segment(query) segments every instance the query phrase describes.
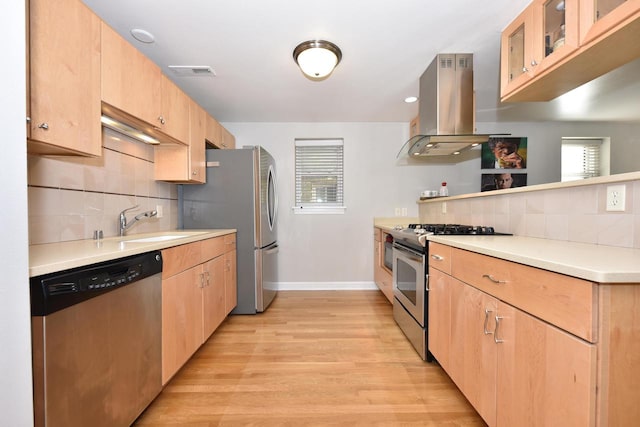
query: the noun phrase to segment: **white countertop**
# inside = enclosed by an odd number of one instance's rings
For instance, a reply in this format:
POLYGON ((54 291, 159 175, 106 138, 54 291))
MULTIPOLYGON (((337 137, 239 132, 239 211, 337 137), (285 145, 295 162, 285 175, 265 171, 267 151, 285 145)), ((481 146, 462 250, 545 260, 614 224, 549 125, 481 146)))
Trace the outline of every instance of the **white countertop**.
POLYGON ((236 229, 220 229, 218 230, 179 230, 131 235, 120 237, 112 237, 99 240, 83 240, 33 245, 29 249, 29 275, 32 277, 73 268, 116 259, 202 240, 217 237, 236 232, 236 229), (164 236, 178 237, 165 240, 153 241, 158 238, 164 238, 164 236), (133 241, 148 238, 152 241, 133 241))
POLYGON ((471 251, 531 266, 600 283, 640 283, 640 249, 625 248, 527 237, 517 236, 444 236, 428 236, 428 240, 471 251))

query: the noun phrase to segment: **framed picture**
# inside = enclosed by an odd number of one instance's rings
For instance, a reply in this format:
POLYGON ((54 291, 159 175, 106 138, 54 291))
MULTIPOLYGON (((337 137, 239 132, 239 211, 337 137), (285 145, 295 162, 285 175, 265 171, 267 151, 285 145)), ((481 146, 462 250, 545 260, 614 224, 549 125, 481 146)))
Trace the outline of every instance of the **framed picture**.
POLYGON ((527 161, 527 137, 491 137, 488 142, 482 145, 481 156, 481 169, 525 169, 527 161))
POLYGON ((488 191, 512 188, 527 186, 527 173, 495 172, 497 173, 482 174, 481 179, 481 192, 488 191))

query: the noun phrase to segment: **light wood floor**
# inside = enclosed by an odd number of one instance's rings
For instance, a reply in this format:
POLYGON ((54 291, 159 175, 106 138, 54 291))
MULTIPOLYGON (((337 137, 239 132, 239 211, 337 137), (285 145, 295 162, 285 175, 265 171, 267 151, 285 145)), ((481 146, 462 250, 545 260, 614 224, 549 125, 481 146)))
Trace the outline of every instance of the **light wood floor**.
POLYGON ((481 419, 439 366, 422 361, 393 321, 391 306, 382 294, 376 291, 289 291, 280 293, 264 314, 230 316, 173 379, 139 419, 135 425, 230 426, 485 426, 481 419))

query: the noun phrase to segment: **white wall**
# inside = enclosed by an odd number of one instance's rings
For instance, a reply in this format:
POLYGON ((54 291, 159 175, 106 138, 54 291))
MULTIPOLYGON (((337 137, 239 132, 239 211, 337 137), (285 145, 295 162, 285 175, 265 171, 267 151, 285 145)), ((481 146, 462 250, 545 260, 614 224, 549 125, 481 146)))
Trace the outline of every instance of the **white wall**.
POLYGON ((235 136, 237 145, 263 145, 275 158, 277 163, 279 208, 279 240, 280 246, 279 279, 283 288, 333 287, 337 288, 365 286, 373 283, 373 218, 395 216, 395 208, 407 208, 408 217, 418 217, 417 199, 423 189, 438 188, 442 180, 454 181, 457 177, 455 166, 441 165, 426 168, 422 165, 406 165, 406 160, 396 161, 396 155, 408 137, 408 123, 224 123, 235 136), (345 154, 345 202, 347 209, 344 215, 296 215, 291 211, 294 204, 294 142, 295 138, 343 138, 345 154))
MULTIPOLYGON (((371 283, 373 279, 372 230, 373 217, 395 217, 395 208, 407 207, 408 217, 418 217, 417 201, 421 190, 437 189, 442 181, 447 181, 452 195, 480 192, 480 155, 457 164, 429 164, 395 157, 408 136, 408 123, 224 123, 236 137, 237 145, 262 145, 273 154, 277 162, 280 206, 279 225, 279 238, 281 249, 279 268, 280 280, 283 288, 335 287, 358 286, 371 283), (294 204, 294 142, 295 138, 345 138, 345 203, 348 209, 344 215, 293 215, 291 208, 294 204)), ((563 136, 611 136, 612 143, 627 147, 624 153, 612 157, 612 169, 618 173, 639 170, 637 159, 640 154, 634 155, 635 165, 626 165, 629 147, 640 147, 640 125, 589 123, 478 123, 478 132, 504 132, 528 137, 528 164, 526 169, 530 185, 560 180, 560 141, 563 136)))
MULTIPOLYGON (((577 122, 559 122, 555 123, 541 122, 506 122, 502 123, 478 123, 478 132, 501 132, 510 133, 514 136, 526 136, 528 140, 527 163, 528 185, 555 182, 559 182, 561 177, 560 168, 561 141, 563 137, 611 137, 611 174, 634 172, 640 170, 640 124, 617 123, 577 122)), ((481 190, 478 184, 477 189, 468 192, 476 192, 481 190)))
POLYGON ((25 111, 25 3, 21 1, 5 2, 0 19, 0 39, 7 41, 3 46, 3 67, 0 67, 0 82, 2 97, 0 104, 0 127, 3 139, 2 144, 3 163, 0 169, 0 198, 3 202, 0 230, 2 241, 0 245, 0 255, 3 276, 0 282, 0 340, 2 347, 0 354, 0 412, 3 426, 24 426, 33 425, 31 374, 31 352, 28 265, 27 198, 27 181, 25 111))

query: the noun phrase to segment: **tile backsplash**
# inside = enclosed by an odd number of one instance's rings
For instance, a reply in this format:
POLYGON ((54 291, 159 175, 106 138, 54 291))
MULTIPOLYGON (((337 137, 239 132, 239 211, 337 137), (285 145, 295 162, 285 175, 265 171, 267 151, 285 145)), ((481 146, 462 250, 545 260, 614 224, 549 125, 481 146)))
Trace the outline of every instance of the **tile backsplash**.
POLYGON ((108 129, 103 129, 103 156, 98 158, 28 156, 29 235, 30 245, 92 238, 95 230, 103 230, 105 237, 117 236, 118 232, 118 213, 124 209, 139 204, 139 209, 128 212, 126 217, 131 218, 140 213, 162 207, 162 217, 145 218, 133 225, 127 232, 133 234, 177 229, 178 216, 177 195, 177 185, 154 180, 153 147, 126 137, 108 129))
POLYGON ((626 207, 624 212, 607 212, 605 207, 606 203, 606 190, 609 183, 601 183, 590 185, 563 187, 520 192, 506 192, 502 194, 486 194, 476 197, 453 198, 445 201, 436 200, 419 204, 419 216, 422 223, 456 223, 492 226, 498 231, 524 236, 623 247, 640 248, 640 180, 636 179, 617 183, 626 185, 626 207))

